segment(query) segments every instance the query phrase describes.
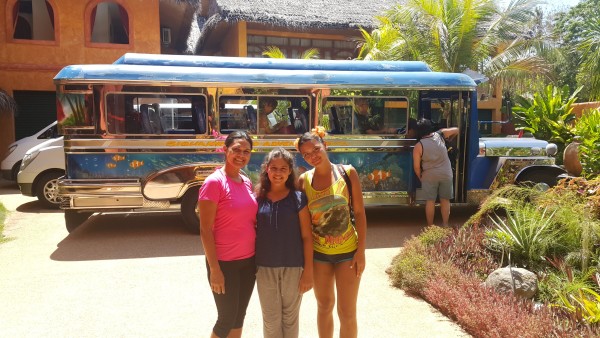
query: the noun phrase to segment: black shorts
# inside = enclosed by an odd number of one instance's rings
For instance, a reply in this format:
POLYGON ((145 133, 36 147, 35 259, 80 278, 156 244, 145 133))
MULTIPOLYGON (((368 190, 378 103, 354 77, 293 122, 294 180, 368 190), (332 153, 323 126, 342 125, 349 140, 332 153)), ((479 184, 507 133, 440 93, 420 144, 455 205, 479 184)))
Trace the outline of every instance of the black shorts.
POLYGON ((346 253, 339 254, 335 254, 331 255, 322 253, 315 251, 313 253, 313 260, 317 262, 324 263, 336 264, 339 263, 346 261, 352 260, 356 252, 356 250, 354 250, 354 251, 346 253))

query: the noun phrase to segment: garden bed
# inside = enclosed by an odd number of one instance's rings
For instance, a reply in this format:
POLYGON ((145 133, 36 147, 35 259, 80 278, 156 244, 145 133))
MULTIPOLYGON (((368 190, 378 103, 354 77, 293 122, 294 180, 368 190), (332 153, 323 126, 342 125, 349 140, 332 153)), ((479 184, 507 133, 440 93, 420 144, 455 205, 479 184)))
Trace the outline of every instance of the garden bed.
POLYGON ((536 187, 509 186, 497 191, 484 202, 477 213, 459 230, 430 226, 419 235, 406 242, 401 253, 393 259, 389 272, 394 285, 429 302, 475 337, 600 337, 600 288, 598 279, 600 259, 600 179, 588 180, 577 178, 562 181, 555 187, 545 191, 536 187), (483 285, 490 272, 505 266, 525 268, 538 277, 538 289, 533 299, 524 299, 509 293, 500 293, 483 285))

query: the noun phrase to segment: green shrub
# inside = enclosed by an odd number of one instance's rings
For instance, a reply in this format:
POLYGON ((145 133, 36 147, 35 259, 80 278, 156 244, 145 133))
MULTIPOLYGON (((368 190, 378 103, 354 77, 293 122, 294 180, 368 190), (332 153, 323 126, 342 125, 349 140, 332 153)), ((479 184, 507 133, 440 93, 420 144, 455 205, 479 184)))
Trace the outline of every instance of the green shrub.
POLYGON ((404 290, 409 293, 414 294, 421 294, 422 290, 431 274, 431 262, 425 253, 424 246, 418 238, 412 238, 406 242, 404 247, 400 253, 392 259, 390 273, 390 277, 393 285, 404 290))
POLYGON ((423 231, 418 237, 422 244, 426 246, 432 246, 437 244, 452 233, 452 230, 448 228, 444 228, 434 225, 426 227, 423 231))
POLYGON ((512 259, 509 264, 531 267, 531 265, 542 261, 547 254, 552 241, 554 240, 556 232, 553 227, 553 222, 554 212, 544 209, 540 212, 537 208, 531 205, 525 204, 508 212, 505 218, 495 215, 490 218, 495 227, 487 231, 487 244, 490 249, 499 251, 511 255, 512 259))
POLYGON ((579 146, 579 158, 583 168, 582 175, 588 178, 597 177, 600 173, 600 108, 587 111, 582 114, 582 116, 577 121, 573 130, 574 135, 579 136, 581 144, 579 146))
POLYGON ((0 243, 4 242, 7 240, 4 235, 3 233, 4 229, 4 222, 6 218, 6 216, 8 212, 2 203, 0 203, 0 243))
POLYGON ((536 200, 542 192, 540 190, 525 186, 513 185, 506 185, 492 192, 481 204, 478 211, 470 217, 464 225, 466 228, 475 224, 486 224, 489 219, 489 215, 496 213, 503 213, 518 208, 520 205, 530 203, 536 200))
POLYGON ((558 295, 573 294, 582 288, 593 288, 594 284, 591 278, 593 274, 593 270, 589 270, 587 273, 583 274, 565 265, 559 270, 548 269, 542 273, 538 273, 539 278, 538 283, 538 292, 536 298, 538 301, 549 304, 559 302, 558 295))
POLYGON ((548 85, 543 92, 536 93, 530 98, 522 96, 517 96, 515 100, 517 104, 513 108, 517 129, 529 132, 538 139, 551 141, 556 143, 558 147, 558 152, 556 158, 558 163, 562 163, 562 156, 565 146, 573 140, 572 126, 571 125, 576 117, 573 111, 573 105, 581 88, 577 89, 574 93, 569 96, 569 87, 565 85, 564 87, 560 88, 548 85))

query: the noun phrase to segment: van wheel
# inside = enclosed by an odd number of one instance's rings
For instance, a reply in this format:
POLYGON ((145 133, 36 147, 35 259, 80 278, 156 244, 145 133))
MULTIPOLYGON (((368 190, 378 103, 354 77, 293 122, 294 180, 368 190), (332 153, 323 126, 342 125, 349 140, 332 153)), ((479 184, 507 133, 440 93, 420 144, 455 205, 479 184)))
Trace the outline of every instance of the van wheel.
POLYGON ((17 181, 18 172, 20 171, 20 168, 22 161, 18 161, 13 167, 11 171, 11 179, 15 181, 17 181))
POLYGON ((200 234, 200 223, 197 212, 197 208, 199 188, 198 186, 191 188, 186 192, 182 198, 181 203, 181 214, 183 218, 185 227, 189 231, 194 234, 200 234))
POLYGON ((58 208, 60 204, 60 199, 58 195, 58 178, 64 175, 64 173, 58 172, 50 172, 44 174, 37 179, 36 190, 36 194, 38 199, 45 206, 49 208, 58 208))
POLYGON ((65 223, 67 231, 71 233, 77 228, 85 222, 94 212, 80 212, 76 210, 65 210, 65 223))

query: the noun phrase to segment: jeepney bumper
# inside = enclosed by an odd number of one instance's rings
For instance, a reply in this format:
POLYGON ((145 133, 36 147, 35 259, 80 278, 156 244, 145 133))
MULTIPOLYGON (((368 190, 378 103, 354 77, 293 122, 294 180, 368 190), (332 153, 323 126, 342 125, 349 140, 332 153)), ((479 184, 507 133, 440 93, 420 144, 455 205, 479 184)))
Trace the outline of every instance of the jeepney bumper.
POLYGON ((168 209, 170 205, 170 201, 150 201, 143 197, 141 190, 141 183, 139 179, 85 180, 59 179, 58 186, 59 194, 62 198, 61 209, 97 210, 128 210, 145 208, 154 209, 168 209))

